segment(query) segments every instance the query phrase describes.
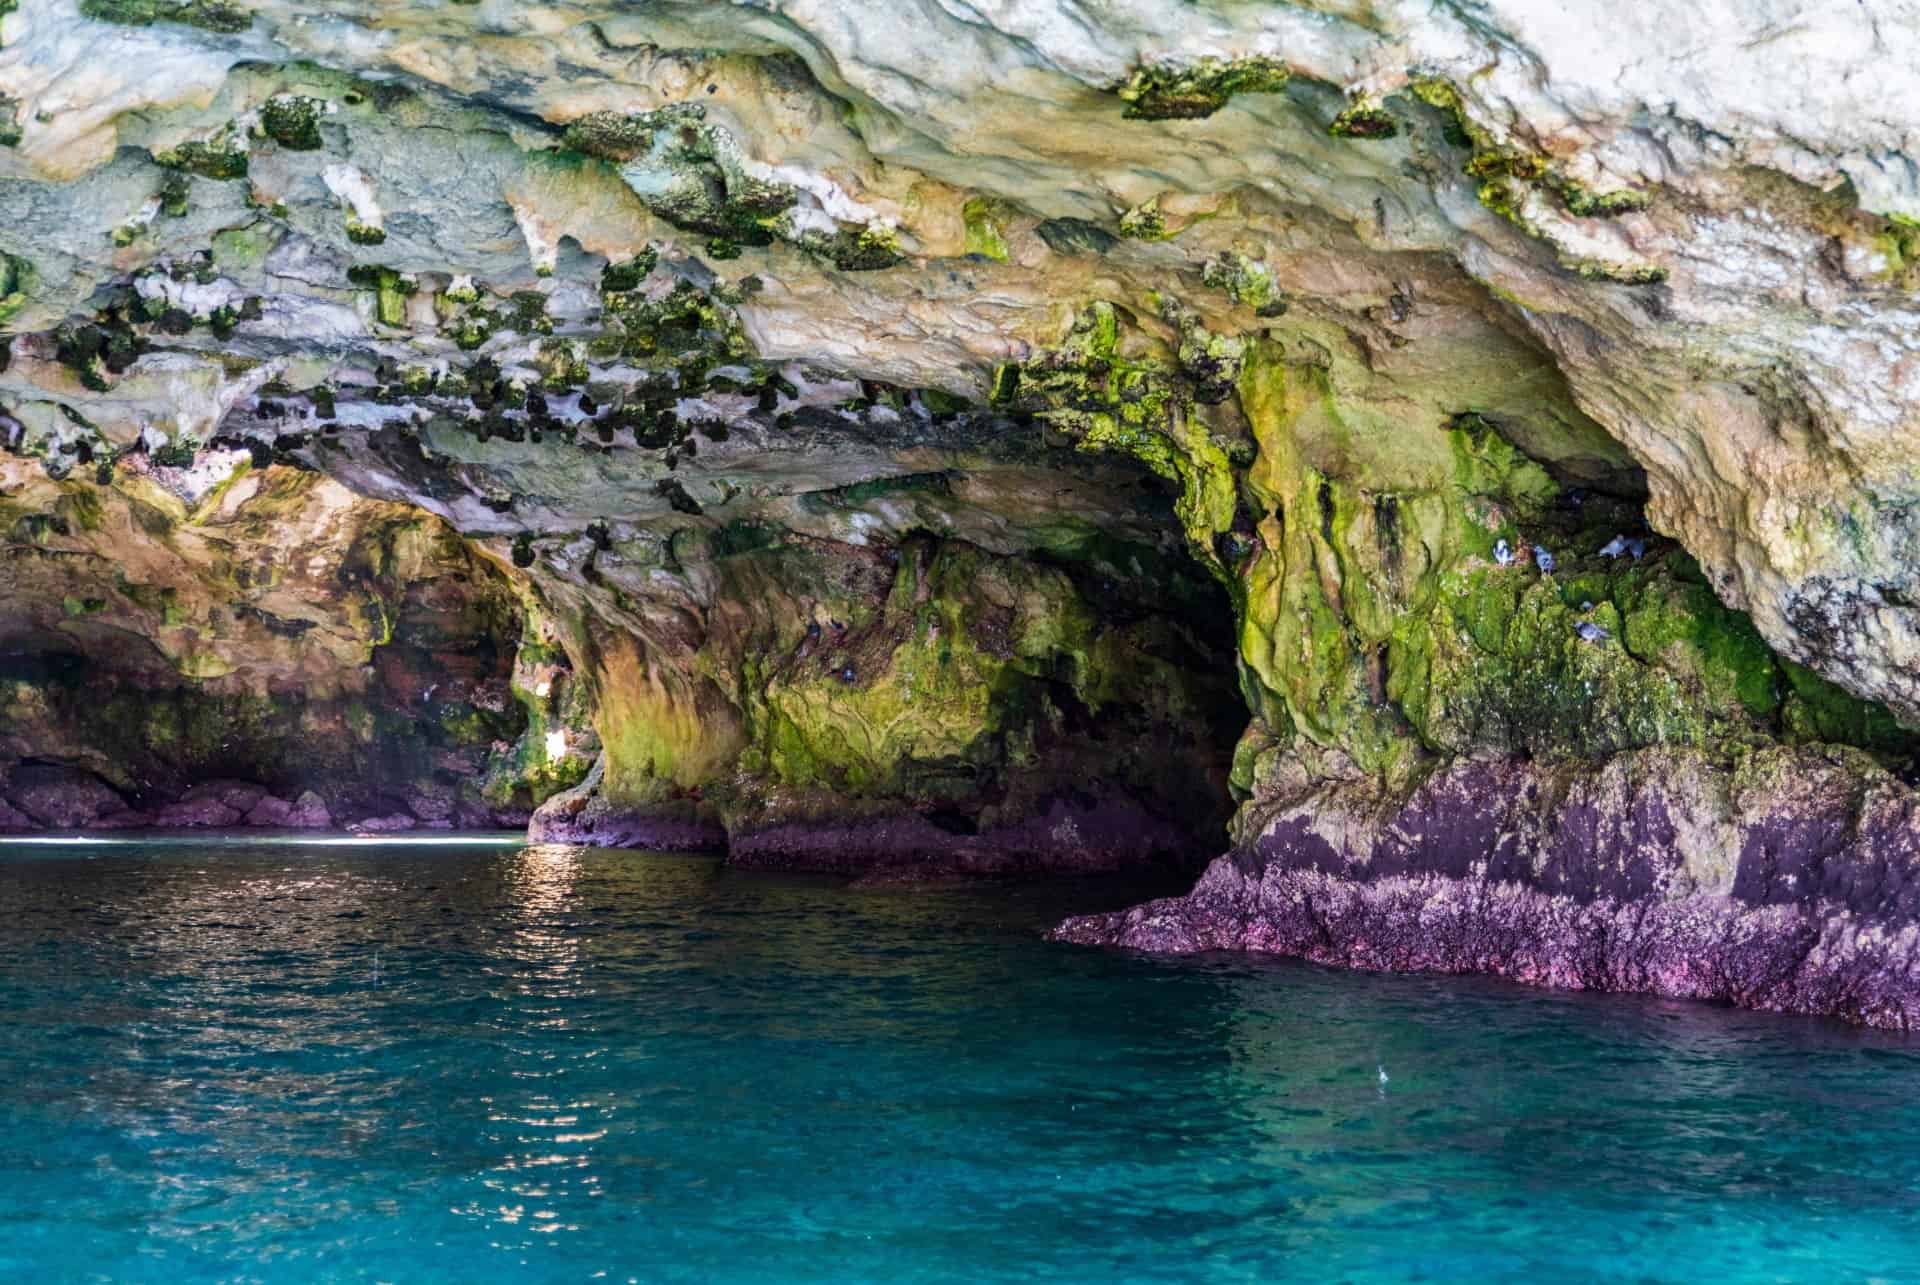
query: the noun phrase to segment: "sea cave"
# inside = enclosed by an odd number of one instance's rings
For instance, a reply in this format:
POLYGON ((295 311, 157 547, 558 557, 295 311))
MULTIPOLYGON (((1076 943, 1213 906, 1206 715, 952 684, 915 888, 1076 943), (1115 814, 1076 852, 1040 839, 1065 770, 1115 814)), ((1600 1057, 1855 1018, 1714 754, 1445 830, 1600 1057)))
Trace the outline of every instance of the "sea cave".
POLYGON ((51 1279, 1243 1279, 1322 1263, 1330 1279, 1795 1279, 1895 1278, 1920 1267, 1920 1133, 1905 1108, 1920 1072, 1920 218, 1920 10, 1909 0, 1577 7, 1398 0, 739 0, 0 0, 0 1085, 0 1274, 51 1279))

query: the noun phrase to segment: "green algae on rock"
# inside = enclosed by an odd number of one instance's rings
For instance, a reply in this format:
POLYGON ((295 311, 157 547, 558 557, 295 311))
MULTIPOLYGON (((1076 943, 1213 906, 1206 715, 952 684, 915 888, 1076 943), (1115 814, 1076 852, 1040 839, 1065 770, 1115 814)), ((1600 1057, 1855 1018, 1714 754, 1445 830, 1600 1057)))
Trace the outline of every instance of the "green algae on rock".
POLYGON ((771 244, 776 234, 774 219, 798 200, 796 188, 756 173, 729 129, 706 120, 705 106, 691 102, 628 118, 617 126, 601 117, 589 132, 569 132, 570 145, 583 144, 594 154, 621 161, 620 175, 650 209, 677 226, 751 246, 771 244))
POLYGON ((252 14, 248 9, 229 0, 80 0, 79 10, 85 16, 103 22, 141 26, 162 22, 182 23, 212 32, 232 34, 247 31, 252 24, 252 14))
POLYGON ((477 785, 497 742, 514 737, 520 718, 505 694, 504 654, 493 649, 519 612, 509 589, 488 574, 445 528, 395 507, 355 500, 311 474, 281 468, 248 475, 244 467, 190 510, 138 471, 126 470, 104 489, 76 481, 31 487, 74 516, 49 532, 65 557, 18 570, 14 582, 58 614, 30 611, 8 623, 9 668, 0 684, 0 754, 66 758, 105 779, 135 809, 165 807, 185 787, 213 778, 238 778, 293 795, 316 783, 335 816, 348 819, 413 799, 420 809, 491 822, 477 785), (287 528, 317 534, 329 557, 320 577, 277 565, 271 542, 287 528), (87 595, 84 556, 111 549, 115 571, 109 593, 87 595), (195 555, 211 542, 228 557, 202 566, 195 555), (308 681, 289 690, 275 676, 285 666, 308 681), (118 641, 131 635, 148 640, 139 650, 118 641))
POLYGON ((278 95, 263 103, 259 112, 259 125, 262 132, 282 147, 298 151, 319 151, 324 144, 317 126, 326 106, 323 100, 297 95, 278 95))
POLYGON ((1063 345, 1022 365, 1004 367, 996 373, 993 396, 996 405, 1033 414, 1085 450, 1111 451, 1131 456, 1181 489, 1174 508, 1193 549, 1218 571, 1212 540, 1233 523, 1236 500, 1229 456, 1190 409, 1220 377, 1222 362, 1237 362, 1237 350, 1230 346, 1215 354, 1207 342, 1187 341, 1173 359, 1123 355, 1120 316, 1114 305, 1100 300, 1086 308, 1063 345))
POLYGON ((1393 138, 1399 134, 1399 125, 1394 116, 1378 103, 1363 99, 1347 106, 1329 123, 1328 132, 1335 137, 1373 140, 1393 138))
MULTIPOLYGON (((1217 824, 1221 813, 1181 816, 1214 791, 1211 737, 1237 718, 1238 706, 1224 656, 1206 657, 1204 637, 1135 597, 1147 586, 1118 587, 1103 554, 1067 553, 1054 565, 1034 565, 952 541, 910 538, 884 555, 809 541, 721 533, 686 545, 675 557, 715 580, 707 637, 697 654, 671 664, 684 678, 657 687, 629 669, 637 660, 622 642, 604 643, 596 715, 609 756, 602 795, 618 807, 670 820, 696 814, 718 818, 732 836, 761 834, 786 826, 937 814, 950 833, 991 833, 1045 813, 1051 799, 1093 786, 1144 804, 1177 833, 1217 824)), ((1175 601, 1195 602, 1192 589, 1177 588, 1180 568, 1161 561, 1175 601)), ((864 506, 877 497, 848 496, 840 503, 864 506)))
POLYGON ((247 178, 250 157, 245 149, 220 138, 211 141, 189 140, 153 155, 158 164, 215 180, 235 180, 247 178))
POLYGON ((1220 110, 1234 95, 1244 93, 1277 93, 1285 87, 1291 75, 1285 64, 1273 58, 1255 57, 1229 60, 1206 57, 1184 65, 1158 64, 1140 66, 1113 91, 1127 104, 1122 116, 1137 120, 1180 120, 1205 118, 1220 110))

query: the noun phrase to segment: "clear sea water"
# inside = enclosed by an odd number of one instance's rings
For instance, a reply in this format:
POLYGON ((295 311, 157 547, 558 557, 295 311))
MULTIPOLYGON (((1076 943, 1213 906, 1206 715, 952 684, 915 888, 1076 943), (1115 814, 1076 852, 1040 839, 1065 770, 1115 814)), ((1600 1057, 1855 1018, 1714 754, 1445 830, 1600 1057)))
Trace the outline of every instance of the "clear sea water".
POLYGON ((1065 912, 1109 907, 1154 890, 1091 884, 859 892, 837 882, 730 872, 708 859, 499 844, 290 846, 191 843, 0 847, 0 1281, 978 1281, 1807 1281, 1920 1279, 1920 1044, 1817 1021, 1634 998, 1540 993, 1487 981, 1343 974, 1285 961, 1144 958, 1045 943, 1039 933, 1065 912))

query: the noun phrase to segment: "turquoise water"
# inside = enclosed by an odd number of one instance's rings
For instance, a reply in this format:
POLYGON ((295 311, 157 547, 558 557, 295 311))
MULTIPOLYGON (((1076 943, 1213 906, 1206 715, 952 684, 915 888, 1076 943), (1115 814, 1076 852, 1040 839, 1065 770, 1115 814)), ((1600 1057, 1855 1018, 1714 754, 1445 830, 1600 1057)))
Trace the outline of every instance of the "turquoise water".
POLYGON ((1348 975, 1285 962, 1148 959, 1043 943, 1038 933, 1062 914, 1120 904, 1143 890, 1079 885, 854 893, 833 882, 732 873, 705 859, 519 846, 0 845, 0 1281, 548 1281, 1825 1280, 1920 1277, 1920 1044, 1822 1023, 1676 1003, 1535 992, 1477 980, 1348 975))

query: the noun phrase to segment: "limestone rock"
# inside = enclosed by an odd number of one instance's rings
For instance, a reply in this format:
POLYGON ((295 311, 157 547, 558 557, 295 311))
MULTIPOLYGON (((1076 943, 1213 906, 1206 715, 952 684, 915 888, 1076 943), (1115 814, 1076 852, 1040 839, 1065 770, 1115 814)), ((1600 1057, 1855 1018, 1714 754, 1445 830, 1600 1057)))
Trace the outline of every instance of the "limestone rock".
POLYGON ((39 763, 15 765, 7 774, 3 793, 11 808, 45 828, 67 830, 85 827, 104 815, 124 808, 124 802, 117 793, 91 773, 75 768, 39 763))
POLYGON ((383 815, 365 817, 349 823, 346 828, 355 834, 374 835, 408 831, 414 829, 419 823, 415 817, 406 812, 396 812, 383 815))
POLYGON ((0 799, 0 832, 16 833, 38 828, 31 817, 0 799))
POLYGON ((724 848, 727 842, 727 832, 694 801, 662 801, 648 806, 618 805, 607 799, 604 786, 606 766, 603 755, 579 784, 551 797, 537 809, 528 823, 528 838, 535 843, 568 843, 592 846, 690 852, 724 848))
POLYGON ((325 803, 318 794, 309 790, 302 792, 292 803, 271 795, 263 795, 245 815, 245 824, 257 827, 295 829, 325 829, 331 825, 331 817, 325 803))
MULTIPOLYGON (((447 335, 464 327, 504 367, 537 356, 539 326, 504 322, 508 294, 534 287, 559 335, 576 328, 595 266, 663 247, 684 280, 715 280, 701 256, 758 281, 737 319, 760 358, 825 363, 857 376, 978 393, 991 363, 1057 337, 1062 305, 1175 292, 1218 331, 1293 297, 1312 303, 1269 319, 1292 342, 1317 345, 1316 321, 1355 335, 1410 393, 1500 341, 1565 381, 1547 418, 1584 433, 1595 421, 1645 469, 1654 523, 1701 559, 1717 591, 1784 653, 1913 720, 1920 706, 1909 576, 1914 422, 1905 373, 1913 323, 1904 301, 1920 194, 1902 156, 1920 103, 1899 68, 1915 25, 1905 5, 1779 12, 1757 4, 1674 15, 1652 0, 1610 10, 1605 33, 1513 0, 1466 17, 1409 2, 1371 6, 1366 17, 1268 6, 1196 15, 1170 0, 1135 0, 1085 21, 1067 0, 1007 8, 970 23, 931 3, 779 4, 756 24, 704 6, 575 7, 564 22, 530 23, 480 10, 337 4, 323 22, 287 3, 253 4, 244 36, 169 23, 127 27, 85 19, 57 0, 27 0, 9 20, 0 83, 21 122, 3 246, 20 261, 16 326, 48 332, 96 288, 141 272, 140 297, 179 308, 190 332, 144 334, 109 352, 68 344, 80 385, 46 343, 20 343, 5 384, 25 406, 69 405, 117 445, 145 431, 200 443, 257 415, 261 387, 295 368, 336 376, 349 402, 381 358, 437 373, 466 359, 447 335), (1171 215, 1165 240, 1122 241, 1108 254, 1061 253, 1059 227, 1115 228, 1118 213, 1150 204, 1171 215), (1221 253, 1259 266, 1252 277, 1214 296, 1200 278, 1221 253), (995 227, 997 253, 967 255, 966 209, 995 227), (1352 100, 1370 103, 1383 129, 1328 131, 1352 100), (724 197, 712 210, 671 195, 710 182, 724 197), (898 247, 854 271, 860 238, 898 247), (268 363, 239 375, 217 365, 221 352, 268 363), (631 147, 592 142, 626 128, 631 147), (679 128, 698 144, 655 144, 679 128)), ((511 529, 455 496, 431 504, 476 533, 511 529)), ((386 496, 405 492, 404 479, 340 462, 327 466, 386 496)), ((365 404, 343 429, 404 418, 365 404)), ((324 413, 261 426, 310 433, 324 413)), ((43 432, 72 444, 77 426, 47 421, 43 432)))
POLYGON ((1730 772, 1695 754, 1649 751, 1618 757, 1596 772, 1523 765, 1456 764, 1403 793, 1383 794, 1367 782, 1326 783, 1261 805, 1264 821, 1247 848, 1216 860, 1191 893, 1131 910, 1068 920, 1054 932, 1058 940, 1178 953, 1237 948, 1298 956, 1324 963, 1398 971, 1487 972, 1534 984, 1729 1000, 1746 1006, 1828 1014, 1904 1031, 1920 1026, 1920 961, 1913 924, 1920 908, 1920 807, 1911 791, 1841 753, 1777 750, 1730 772))

